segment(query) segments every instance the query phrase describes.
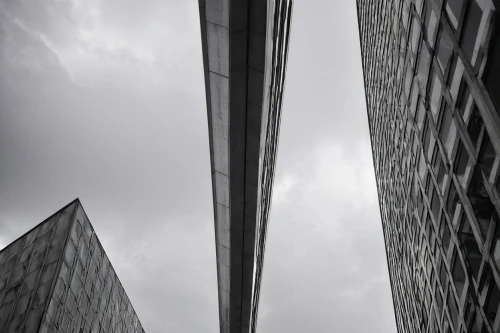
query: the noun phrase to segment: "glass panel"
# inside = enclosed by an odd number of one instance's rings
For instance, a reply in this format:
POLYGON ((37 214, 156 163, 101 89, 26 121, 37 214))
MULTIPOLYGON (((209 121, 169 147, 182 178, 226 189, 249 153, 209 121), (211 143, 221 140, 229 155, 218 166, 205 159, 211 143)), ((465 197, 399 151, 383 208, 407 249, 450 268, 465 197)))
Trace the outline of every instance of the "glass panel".
POLYGON ((465 272, 459 257, 458 254, 455 257, 452 270, 453 277, 459 298, 460 298, 464 290, 466 279, 465 272))
POLYGON ((430 89, 431 93, 430 98, 430 108, 435 122, 437 122, 437 117, 440 105, 442 89, 442 85, 441 81, 438 76, 434 72, 432 79, 432 81, 430 89))
POLYGON ((468 165, 469 158, 468 154, 463 145, 461 141, 460 140, 457 152, 457 156, 455 160, 454 170, 457 177, 463 189, 464 187, 465 190, 466 184, 466 172, 468 165))
POLYGON ((425 25, 427 29, 426 34, 427 32, 427 39, 432 48, 433 46, 434 48, 435 37, 437 29, 437 17, 433 2, 427 2, 425 20, 425 25))
MULTIPOLYGON (((446 256, 450 244, 451 236, 450 230, 448 224, 445 219, 442 241, 443 250, 446 256)), ((444 284, 443 286, 445 286, 444 284)))
POLYGON ((456 137, 456 126, 452 116, 450 110, 446 108, 444 112, 442 124, 441 123, 440 135, 443 145, 447 153, 448 158, 451 159, 451 154, 452 154, 455 141, 456 137))
POLYGON ((484 131, 480 152, 478 157, 478 161, 486 175, 489 179, 493 165, 494 161, 496 157, 496 153, 490 139, 487 131, 484 131))
POLYGON ((470 1, 470 5, 467 11, 465 22, 463 28, 461 46, 467 59, 473 64, 473 56, 475 52, 475 46, 477 38, 482 15, 482 11, 476 1, 470 1))
POLYGON ((463 246, 466 253, 466 258, 472 271, 474 278, 477 280, 481 263, 482 257, 479 247, 469 222, 466 216, 466 214, 462 214, 462 220, 460 228, 458 234, 459 240, 463 246))
POLYGON ((437 221, 440 209, 440 202, 438 194, 435 190, 434 193, 432 197, 431 206, 431 210, 435 220, 437 221))
POLYGON ((464 69, 464 66, 460 58, 456 57, 455 56, 456 62, 453 69, 450 73, 449 77, 451 78, 450 89, 450 93, 454 101, 455 99, 456 101, 459 90, 460 84, 461 86, 462 77, 464 69))
POLYGON ((439 44, 437 50, 437 59, 443 73, 445 73, 450 61, 451 57, 453 53, 453 43, 450 36, 446 29, 441 28, 441 35, 439 40, 439 44))
POLYGON ((494 19, 496 19, 497 21, 496 25, 493 29, 494 33, 492 33, 491 39, 486 42, 485 46, 487 46, 489 50, 487 56, 487 65, 485 65, 483 82, 488 92, 490 97, 496 106, 497 112, 500 111, 500 30, 498 26, 498 13, 499 12, 495 12, 494 19))
POLYGON ((430 56, 429 51, 425 43, 422 43, 422 47, 420 52, 419 59, 418 72, 417 76, 420 87, 426 88, 429 71, 430 65, 430 56))
POLYGON ((451 322, 454 327, 457 328, 458 322, 459 324, 458 317, 458 309, 456 300, 454 295, 451 289, 450 289, 448 293, 448 299, 447 297, 448 303, 448 307, 450 315, 451 322))
POLYGON ((474 107, 467 129, 470 138, 475 147, 477 147, 479 137, 484 126, 484 123, 482 118, 476 105, 474 107))
POLYGON ((409 97, 411 85, 413 77, 413 71, 410 65, 408 63, 408 65, 405 78, 405 95, 409 97))
POLYGON ((424 106, 422 102, 420 102, 419 105, 418 111, 416 117, 416 125, 419 131, 422 131, 424 123, 426 116, 426 111, 424 106))
POLYGON ((459 200, 459 198, 454 185, 453 182, 450 184, 450 188, 447 199, 447 210, 451 220, 452 219, 453 219, 459 200))
POLYGON ((448 0, 447 3, 446 7, 446 11, 450 20, 455 28, 456 29, 458 25, 458 21, 459 19, 464 6, 464 0, 448 0))
POLYGON ((419 20, 415 17, 413 20, 412 25, 411 45, 412 50, 415 54, 417 50, 417 49, 420 39, 421 32, 421 28, 419 20))
POLYGON ((500 303, 500 291, 495 281, 492 279, 488 297, 485 306, 485 313, 493 326, 500 303))
POLYGON ((478 221, 483 240, 485 240, 487 236, 491 222, 492 217, 494 212, 494 208, 490 198, 484 186, 483 179, 481 173, 480 168, 476 167, 474 171, 473 176, 471 180, 467 194, 471 203, 472 208, 476 217, 478 221))

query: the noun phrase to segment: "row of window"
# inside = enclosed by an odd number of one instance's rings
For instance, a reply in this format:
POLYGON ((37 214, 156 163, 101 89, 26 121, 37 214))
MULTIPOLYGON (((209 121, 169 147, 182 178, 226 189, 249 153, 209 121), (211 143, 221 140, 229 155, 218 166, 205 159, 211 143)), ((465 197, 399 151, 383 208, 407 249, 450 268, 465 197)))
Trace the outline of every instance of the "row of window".
MULTIPOLYGON (((498 214, 491 198, 496 195, 487 182, 495 177, 496 154, 494 143, 499 134, 486 126, 483 117, 488 110, 488 93, 476 101, 469 86, 474 75, 481 79, 486 67, 495 63, 489 42, 494 39, 495 8, 493 2, 471 0, 426 1, 358 1, 362 51, 368 110, 384 230, 399 332, 423 332, 429 328, 432 332, 484 332, 499 326, 497 314, 500 297, 498 289, 498 269, 495 260, 496 243, 498 214)), ((494 115, 486 113, 489 121, 494 115)))

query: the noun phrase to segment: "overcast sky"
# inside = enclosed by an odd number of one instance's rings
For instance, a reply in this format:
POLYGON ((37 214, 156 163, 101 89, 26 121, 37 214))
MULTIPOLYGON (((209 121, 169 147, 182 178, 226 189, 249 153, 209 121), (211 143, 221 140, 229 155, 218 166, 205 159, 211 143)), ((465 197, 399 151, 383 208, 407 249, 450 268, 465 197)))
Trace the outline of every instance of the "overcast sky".
MULTIPOLYGON (((0 249, 75 198, 79 197, 147 332, 218 333, 216 268, 207 123, 197 0, 28 0, 0 1, 0 249)), ((296 0, 295 4, 273 206, 270 218, 259 318, 259 333, 296 332, 396 333, 374 178, 362 81, 355 2, 342 0, 296 0)))

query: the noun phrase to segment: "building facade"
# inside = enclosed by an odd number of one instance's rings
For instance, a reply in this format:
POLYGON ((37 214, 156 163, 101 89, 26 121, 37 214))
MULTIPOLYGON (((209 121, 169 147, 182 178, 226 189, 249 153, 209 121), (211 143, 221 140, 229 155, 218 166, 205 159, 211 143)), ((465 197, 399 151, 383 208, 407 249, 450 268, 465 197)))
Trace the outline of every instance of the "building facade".
POLYGON ((79 201, 75 200, 8 246, 0 252, 0 332, 5 333, 127 333, 145 333, 134 310, 79 201))
POLYGON ((500 32, 499 20, 500 0, 357 0, 359 30, 366 99, 373 156, 398 332, 443 332, 468 333, 500 332, 500 209, 499 153, 500 149, 500 32))
POLYGON ((199 5, 207 106, 213 193, 217 262, 220 332, 225 333, 242 333, 255 332, 262 274, 267 225, 271 200, 281 115, 292 11, 293 0, 199 0, 199 5))

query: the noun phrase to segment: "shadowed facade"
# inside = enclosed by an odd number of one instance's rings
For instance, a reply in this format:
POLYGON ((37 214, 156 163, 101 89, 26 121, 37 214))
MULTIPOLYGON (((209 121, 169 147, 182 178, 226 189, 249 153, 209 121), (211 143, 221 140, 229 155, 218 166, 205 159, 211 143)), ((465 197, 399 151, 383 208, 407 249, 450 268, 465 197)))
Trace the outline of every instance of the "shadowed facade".
POLYGON ((275 166, 292 9, 292 0, 275 1, 269 0, 242 1, 220 0, 199 0, 209 131, 216 241, 220 328, 221 332, 255 332, 267 225, 275 166))

